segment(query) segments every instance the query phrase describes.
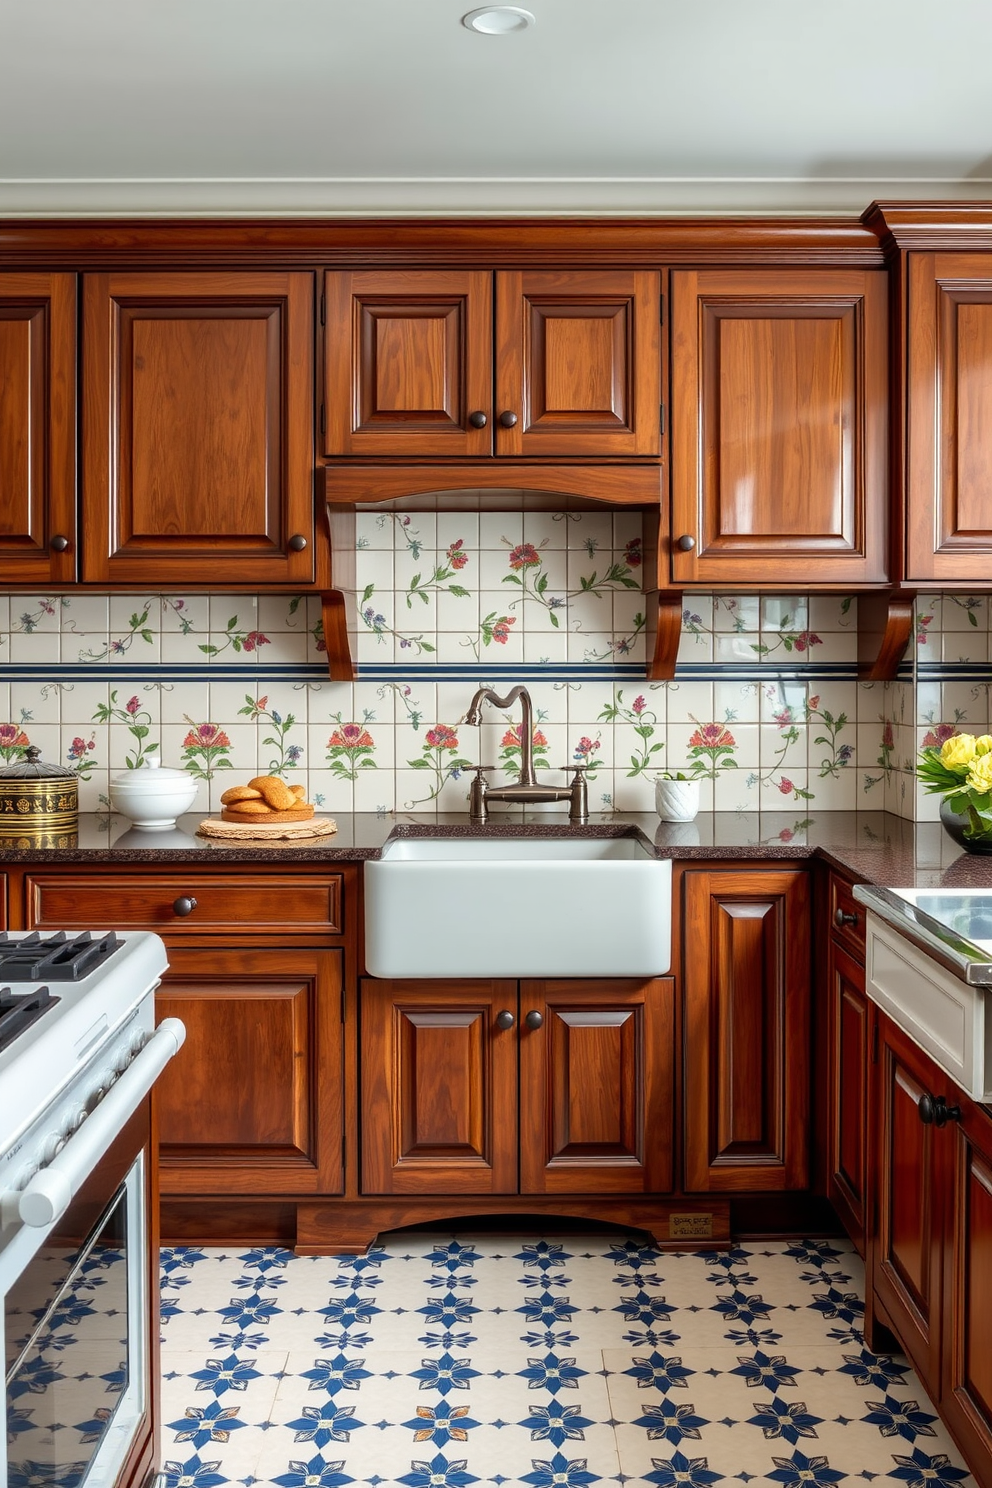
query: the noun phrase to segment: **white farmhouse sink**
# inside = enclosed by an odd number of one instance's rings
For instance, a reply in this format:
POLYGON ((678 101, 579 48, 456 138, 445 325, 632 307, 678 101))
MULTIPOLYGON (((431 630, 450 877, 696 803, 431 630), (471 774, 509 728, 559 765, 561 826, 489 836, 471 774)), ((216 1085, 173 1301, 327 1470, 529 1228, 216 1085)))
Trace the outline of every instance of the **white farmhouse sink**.
POLYGON ((387 842, 380 859, 365 864, 365 957, 369 974, 382 977, 590 977, 655 976, 668 971, 671 957, 671 861, 656 859, 637 838, 400 838, 387 842))

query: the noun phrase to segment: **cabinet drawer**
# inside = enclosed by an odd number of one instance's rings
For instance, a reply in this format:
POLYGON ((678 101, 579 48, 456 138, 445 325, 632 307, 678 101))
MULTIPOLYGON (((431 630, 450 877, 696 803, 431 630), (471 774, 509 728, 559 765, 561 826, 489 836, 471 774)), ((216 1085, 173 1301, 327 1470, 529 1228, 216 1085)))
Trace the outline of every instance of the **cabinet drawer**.
POLYGON ((58 875, 29 876, 26 881, 26 911, 28 927, 149 928, 172 937, 235 929, 240 934, 269 934, 285 931, 317 933, 323 935, 342 933, 342 874, 297 877, 278 880, 259 874, 235 878, 196 870, 183 874, 173 870, 168 874, 133 875, 87 873, 84 878, 58 875), (182 901, 195 901, 190 910, 182 901))
POLYGON ((831 873, 829 878, 828 901, 828 911, 830 930, 836 941, 863 964, 865 957, 865 908, 853 898, 853 886, 839 874, 831 873))

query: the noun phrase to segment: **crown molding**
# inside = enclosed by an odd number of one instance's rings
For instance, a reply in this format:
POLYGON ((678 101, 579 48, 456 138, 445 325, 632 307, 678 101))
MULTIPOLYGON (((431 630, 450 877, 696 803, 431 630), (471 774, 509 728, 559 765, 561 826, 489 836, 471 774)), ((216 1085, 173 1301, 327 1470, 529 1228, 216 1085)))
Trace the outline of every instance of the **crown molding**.
POLYGON ((463 216, 673 215, 859 215, 874 200, 965 202, 992 198, 992 179, 890 178, 866 177, 740 177, 400 178, 0 179, 0 216, 7 217, 267 217, 463 216))

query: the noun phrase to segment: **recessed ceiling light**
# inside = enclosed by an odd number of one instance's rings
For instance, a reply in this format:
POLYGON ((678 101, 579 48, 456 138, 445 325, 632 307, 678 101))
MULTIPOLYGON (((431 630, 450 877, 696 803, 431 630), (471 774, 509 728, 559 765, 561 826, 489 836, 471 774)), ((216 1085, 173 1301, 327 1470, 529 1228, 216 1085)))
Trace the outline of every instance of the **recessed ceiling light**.
POLYGON ((469 29, 487 35, 502 35, 520 31, 535 24, 535 17, 530 11, 519 7, 501 5, 476 9, 463 16, 462 24, 469 29))

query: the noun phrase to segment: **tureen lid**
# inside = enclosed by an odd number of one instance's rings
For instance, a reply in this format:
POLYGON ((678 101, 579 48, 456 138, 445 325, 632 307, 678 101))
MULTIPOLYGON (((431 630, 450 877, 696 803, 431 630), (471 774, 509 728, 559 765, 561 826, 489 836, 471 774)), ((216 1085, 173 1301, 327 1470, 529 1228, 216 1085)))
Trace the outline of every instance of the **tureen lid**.
POLYGON ((78 780, 77 775, 70 769, 42 761, 40 757, 41 751, 36 745, 28 745, 22 758, 0 770, 0 780, 40 780, 49 779, 58 780, 67 779, 78 780))
POLYGON ((125 770, 111 779, 110 785, 124 784, 155 789, 163 786, 168 788, 178 782, 189 784, 192 778, 187 771, 162 766, 160 759, 153 755, 143 760, 140 765, 125 770))

